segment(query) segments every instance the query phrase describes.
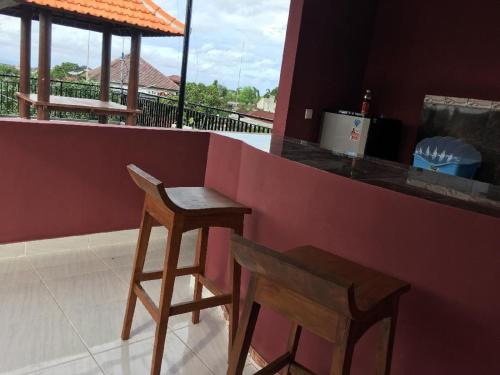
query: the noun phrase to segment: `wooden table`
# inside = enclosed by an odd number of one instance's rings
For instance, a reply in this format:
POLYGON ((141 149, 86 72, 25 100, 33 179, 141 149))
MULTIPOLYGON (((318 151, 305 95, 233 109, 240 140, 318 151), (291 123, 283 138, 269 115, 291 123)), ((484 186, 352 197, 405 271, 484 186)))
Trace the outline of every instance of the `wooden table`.
POLYGON ((38 94, 23 94, 18 92, 16 95, 20 101, 28 102, 28 105, 32 105, 36 108, 42 107, 47 110, 55 110, 67 112, 71 112, 88 113, 100 115, 119 115, 128 117, 131 116, 136 116, 142 112, 139 110, 129 110, 126 106, 110 101, 103 101, 92 99, 76 98, 50 95, 50 102, 38 101, 38 94))

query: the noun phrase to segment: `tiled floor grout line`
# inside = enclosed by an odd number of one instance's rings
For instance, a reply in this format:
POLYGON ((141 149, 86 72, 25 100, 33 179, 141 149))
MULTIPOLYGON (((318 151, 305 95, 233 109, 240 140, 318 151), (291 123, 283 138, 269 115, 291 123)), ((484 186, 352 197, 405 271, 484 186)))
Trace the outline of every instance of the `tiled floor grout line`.
MULTIPOLYGON (((106 374, 102 368, 96 360, 88 347, 76 328, 73 323, 69 318, 69 317, 57 300, 55 296, 50 289, 43 278, 34 265, 31 260, 28 259, 29 262, 34 271, 40 279, 40 280, 49 293, 63 315, 64 317, 70 325, 72 329, 77 336, 80 340, 83 346, 94 361, 97 365, 103 374, 106 374)), ((43 369, 39 369, 34 372, 44 370, 49 368, 53 368, 60 365, 76 361, 77 360, 71 360, 73 361, 62 362, 56 365, 47 367, 43 369)), ((77 359, 78 360, 84 359, 84 357, 77 359)))
MULTIPOLYGON (((68 322, 71 328, 85 348, 86 353, 82 352, 81 357, 75 359, 61 360, 61 362, 43 367, 37 369, 26 373, 26 375, 32 374, 49 369, 54 368, 85 359, 90 357, 98 367, 102 374, 106 374, 105 370, 96 359, 96 356, 106 352, 118 349, 124 345, 134 345, 154 338, 154 333, 150 336, 140 338, 132 342, 128 342, 101 350, 92 350, 85 342, 82 336, 68 314, 59 302, 48 283, 35 265, 33 257, 36 257, 38 254, 28 254, 28 242, 24 242, 24 255, 11 258, 25 258, 29 263, 30 267, 37 276, 40 282, 47 291, 66 321, 68 322)), ((99 248, 108 246, 110 245, 92 246, 91 235, 87 235, 86 248, 70 249, 66 249, 58 251, 44 251, 39 254, 47 256, 60 254, 66 252, 72 252, 76 250, 84 251, 88 251, 104 266, 105 270, 109 272, 119 280, 121 284, 129 285, 129 281, 124 280, 118 273, 119 268, 128 266, 114 267, 98 255, 99 248)), ((209 366, 193 348, 178 335, 177 331, 189 327, 189 323, 188 325, 168 329, 194 356, 211 374, 215 375, 215 370, 211 369, 209 366)), ((129 244, 131 241, 121 241, 113 245, 129 244)), ((82 275, 89 275, 94 272, 87 272, 82 275)))

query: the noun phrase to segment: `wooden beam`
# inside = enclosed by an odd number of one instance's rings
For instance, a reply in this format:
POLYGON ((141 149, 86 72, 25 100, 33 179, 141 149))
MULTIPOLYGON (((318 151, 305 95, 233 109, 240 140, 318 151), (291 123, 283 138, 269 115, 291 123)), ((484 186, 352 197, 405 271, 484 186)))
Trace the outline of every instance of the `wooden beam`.
MULTIPOLYGON (((50 102, 50 80, 51 58, 52 21, 52 17, 50 11, 44 10, 40 10, 39 19, 40 30, 39 35, 39 52, 38 75, 38 100, 44 102, 50 102)), ((47 107, 39 106, 37 112, 37 120, 49 120, 50 113, 47 107)))
MULTIPOLYGON (((100 100, 105 102, 109 102, 110 80, 111 49, 112 41, 112 35, 110 29, 106 29, 102 35, 102 51, 101 66, 100 89, 100 100)), ((106 124, 108 119, 104 115, 99 117, 99 123, 106 124)))
POLYGON ((232 294, 226 294, 217 296, 209 297, 198 301, 179 303, 170 306, 169 315, 172 316, 186 313, 191 312, 197 310, 201 310, 218 306, 223 305, 230 304, 232 301, 232 294))
MULTIPOLYGON (((136 110, 137 106, 139 83, 140 54, 141 44, 141 33, 136 31, 132 34, 131 43, 130 63, 129 72, 129 78, 127 94, 127 108, 130 110, 136 110)), ((127 117, 127 125, 136 125, 136 114, 132 114, 127 117)))
MULTIPOLYGON (((21 15, 21 30, 20 53, 20 73, 19 92, 28 95, 30 94, 31 78, 31 38, 32 12, 27 11, 21 15)), ((19 113, 21 118, 30 119, 30 106, 28 102, 21 100, 19 102, 19 113)))

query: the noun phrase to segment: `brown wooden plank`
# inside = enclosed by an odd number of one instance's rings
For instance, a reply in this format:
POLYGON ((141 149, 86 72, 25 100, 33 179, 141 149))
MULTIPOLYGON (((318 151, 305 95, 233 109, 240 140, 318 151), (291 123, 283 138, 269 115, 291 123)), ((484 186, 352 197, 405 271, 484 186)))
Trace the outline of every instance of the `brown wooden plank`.
POLYGON ((177 278, 179 276, 190 275, 195 275, 200 272, 201 268, 198 266, 192 266, 188 267, 182 267, 177 269, 175 273, 177 278))
MULTIPOLYGON (((108 27, 102 34, 103 35, 102 42, 102 47, 100 81, 100 101, 105 102, 109 102, 110 79, 111 65, 111 54, 112 36, 111 32, 108 27)), ((106 124, 108 119, 106 115, 99 116, 99 123, 106 124)))
POLYGON ((197 310, 201 310, 218 306, 223 305, 230 304, 232 300, 232 294, 225 294, 216 296, 203 299, 199 301, 181 303, 172 305, 170 308, 170 316, 182 314, 190 312, 197 310))
MULTIPOLYGON (((91 99, 66 97, 51 95, 48 102, 40 100, 37 94, 29 94, 29 95, 19 92, 15 95, 20 99, 30 103, 37 107, 46 107, 50 110, 59 110, 69 112, 78 112, 99 113, 112 115, 115 114, 125 114, 130 113, 126 106, 113 102, 104 102, 99 100, 91 99)), ((139 113, 141 111, 136 109, 135 113, 139 113)))
POLYGON ((158 308, 150 297, 145 291, 140 284, 135 284, 134 287, 134 291, 137 296, 141 301, 152 317, 154 321, 158 323, 160 319, 160 315, 159 310, 158 308))
MULTIPOLYGON (((22 94, 30 94, 31 78, 31 35, 32 17, 32 13, 26 10, 21 17, 21 32, 20 55, 20 74, 19 89, 22 94)), ((30 105, 25 101, 19 100, 19 109, 20 117, 25 118, 30 118, 30 105)))
POLYGON ((148 281, 162 279, 163 275, 163 271, 154 271, 150 272, 145 272, 138 276, 139 281, 148 281))
MULTIPOLYGON (((51 81, 50 77, 51 63, 52 19, 50 11, 45 10, 41 10, 39 14, 39 51, 38 74, 38 96, 42 102, 48 102, 50 97, 50 87, 51 81)), ((48 120, 50 115, 49 109, 45 106, 37 106, 37 120, 48 120)))
POLYGON ((136 116, 132 114, 137 109, 137 105, 139 82, 139 69, 140 61, 141 39, 141 33, 136 31, 132 33, 131 46, 129 76, 127 92, 127 107, 131 114, 127 115, 127 125, 136 125, 136 116))
POLYGON ((291 360, 291 354, 289 353, 285 353, 272 362, 262 369, 255 373, 255 375, 273 375, 289 364, 291 360))

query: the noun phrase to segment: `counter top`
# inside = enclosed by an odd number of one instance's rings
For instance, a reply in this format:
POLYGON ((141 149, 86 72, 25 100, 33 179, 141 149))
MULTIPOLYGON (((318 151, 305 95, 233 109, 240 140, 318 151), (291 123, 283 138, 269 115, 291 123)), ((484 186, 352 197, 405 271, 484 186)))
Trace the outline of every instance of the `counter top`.
POLYGON ((238 139, 252 146, 275 155, 322 170, 373 185, 444 204, 500 218, 500 186, 488 184, 482 182, 421 169, 407 165, 379 159, 367 156, 361 157, 352 157, 320 148, 318 144, 274 135, 261 135, 234 133, 222 133, 223 135, 238 139))

